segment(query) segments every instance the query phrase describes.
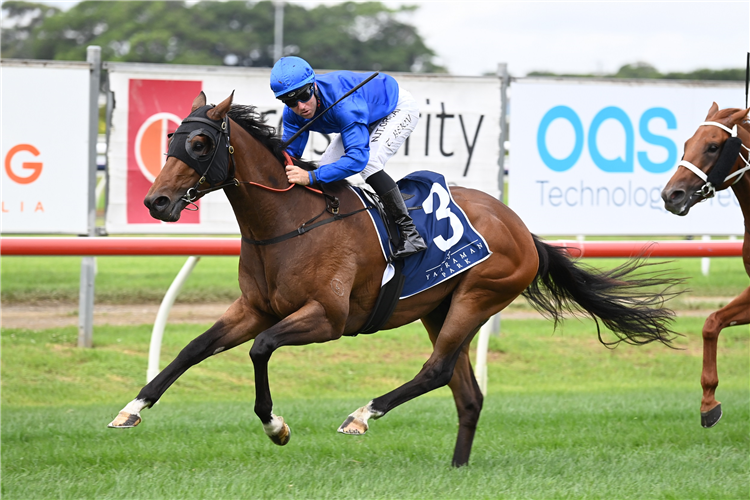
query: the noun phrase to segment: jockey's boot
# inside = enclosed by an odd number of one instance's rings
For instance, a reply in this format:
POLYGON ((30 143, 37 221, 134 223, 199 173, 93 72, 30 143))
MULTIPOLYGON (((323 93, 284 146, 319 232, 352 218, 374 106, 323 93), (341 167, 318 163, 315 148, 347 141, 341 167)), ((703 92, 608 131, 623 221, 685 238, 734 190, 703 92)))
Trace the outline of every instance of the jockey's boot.
POLYGON ((398 186, 394 188, 380 195, 380 197, 385 209, 398 226, 401 235, 398 246, 394 251, 392 257, 394 259, 402 259, 413 254, 420 252, 428 248, 423 239, 419 234, 408 211, 398 186))

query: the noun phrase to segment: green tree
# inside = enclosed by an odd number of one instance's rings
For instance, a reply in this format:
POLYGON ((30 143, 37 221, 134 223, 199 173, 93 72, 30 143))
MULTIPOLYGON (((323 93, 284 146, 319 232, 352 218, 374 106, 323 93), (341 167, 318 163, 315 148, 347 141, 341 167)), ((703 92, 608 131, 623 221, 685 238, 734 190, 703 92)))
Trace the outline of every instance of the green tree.
POLYGON ((660 72, 653 66, 645 62, 639 62, 632 64, 627 64, 621 67, 618 72, 610 76, 616 78, 636 78, 647 79, 649 78, 654 79, 663 78, 660 72))
POLYGON ((32 48, 32 33, 40 27, 46 19, 62 12, 57 7, 36 3, 13 1, 2 2, 2 13, 3 25, 0 34, 0 45, 2 49, 2 58, 35 58, 32 48))
POLYGON ((650 64, 645 62, 637 62, 632 64, 627 64, 621 67, 616 73, 605 75, 581 74, 557 74, 552 72, 542 71, 538 71, 530 72, 527 76, 573 77, 582 78, 604 77, 609 78, 667 79, 684 80, 710 80, 733 81, 745 81, 745 69, 725 69, 721 70, 701 69, 690 72, 672 72, 663 74, 650 64))
MULTIPOLYGON (((84 60, 87 45, 102 46, 102 60, 111 61, 271 67, 273 63, 274 23, 274 6, 272 2, 222 2, 204 1, 190 5, 180 1, 136 1, 130 2, 84 1, 65 12, 36 4, 13 1, 2 3, 3 17, 12 16, 17 22, 3 30, 2 56, 36 59, 84 60), (20 21, 33 20, 25 25, 20 21)), ((349 2, 330 6, 322 5, 309 9, 302 5, 286 4, 284 17, 285 55, 297 54, 307 59, 316 68, 334 69, 441 72, 446 70, 432 62, 436 54, 427 47, 415 27, 400 20, 402 13, 413 12, 416 7, 389 8, 379 2, 356 3, 349 2)))

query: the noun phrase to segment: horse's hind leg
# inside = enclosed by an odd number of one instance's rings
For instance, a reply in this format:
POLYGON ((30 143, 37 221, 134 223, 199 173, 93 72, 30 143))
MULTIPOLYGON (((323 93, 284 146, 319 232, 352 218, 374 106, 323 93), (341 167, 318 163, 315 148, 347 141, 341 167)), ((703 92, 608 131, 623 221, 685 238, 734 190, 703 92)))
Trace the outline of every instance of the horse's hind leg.
POLYGON ((727 305, 709 316, 704 324, 702 333, 703 339, 703 365, 701 377, 701 383, 703 390, 703 396, 701 404, 701 423, 703 427, 708 428, 717 424, 722 415, 721 404, 715 398, 715 392, 718 385, 717 356, 717 347, 719 334, 724 327, 742 325, 750 323, 750 286, 727 305))
POLYGON ((487 310, 489 314, 495 312, 479 305, 483 301, 476 297, 465 297, 463 301, 456 299, 455 294, 449 310, 441 328, 439 320, 428 321, 432 330, 440 330, 436 337, 433 352, 414 379, 386 394, 373 400, 365 406, 353 412, 341 426, 338 431, 347 434, 361 434, 367 431, 369 418, 378 418, 394 408, 412 399, 449 383, 454 383, 454 393, 460 393, 457 403, 464 425, 460 428, 454 461, 458 465, 464 465, 467 460, 481 404, 480 398, 471 399, 472 390, 471 386, 476 384, 468 374, 470 368, 467 355, 470 342, 486 318, 480 310, 487 310), (467 359, 460 364, 459 374, 454 381, 454 369, 463 355, 467 359))
POLYGON ((141 390, 137 397, 122 409, 118 415, 107 427, 114 428, 127 428, 134 427, 141 422, 140 411, 151 406, 157 402, 163 394, 187 369, 211 356, 246 342, 254 337, 258 332, 270 326, 269 320, 263 321, 246 306, 243 298, 239 298, 212 327, 189 343, 167 367, 145 386, 141 390))
MULTIPOLYGON (((449 386, 452 392, 458 413, 459 429, 452 462, 453 466, 459 467, 467 464, 469 459, 478 421, 483 403, 483 397, 471 366, 469 355, 469 345, 467 344, 462 348, 457 360, 449 386)), ((437 310, 421 320, 422 321, 434 346, 446 315, 437 310)))

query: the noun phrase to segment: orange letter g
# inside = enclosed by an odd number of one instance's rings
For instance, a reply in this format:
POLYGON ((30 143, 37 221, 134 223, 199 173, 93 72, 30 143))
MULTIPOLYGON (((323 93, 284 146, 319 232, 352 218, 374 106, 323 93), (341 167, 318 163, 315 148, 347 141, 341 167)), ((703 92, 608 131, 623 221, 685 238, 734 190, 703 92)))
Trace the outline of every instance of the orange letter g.
POLYGON ((36 156, 40 154, 38 150, 33 146, 28 144, 19 144, 10 149, 5 160, 5 170, 10 179, 20 184, 29 184, 35 181, 41 174, 43 164, 40 162, 26 162, 22 163, 21 167, 32 171, 28 176, 24 177, 19 176, 12 171, 11 164, 12 158, 16 153, 24 151, 29 152, 36 156))

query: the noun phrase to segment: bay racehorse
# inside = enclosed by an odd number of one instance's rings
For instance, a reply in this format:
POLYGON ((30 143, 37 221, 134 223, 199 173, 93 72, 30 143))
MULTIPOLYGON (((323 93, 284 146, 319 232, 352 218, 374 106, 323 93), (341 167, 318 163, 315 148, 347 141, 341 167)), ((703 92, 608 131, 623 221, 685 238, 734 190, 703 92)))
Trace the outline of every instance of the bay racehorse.
MULTIPOLYGON (((695 204, 713 196, 716 191, 732 188, 739 203, 744 219, 744 240, 742 248, 742 256, 745 270, 750 277, 750 174, 744 175, 750 168, 749 148, 750 140, 750 126, 746 122, 749 109, 719 109, 717 103, 712 104, 704 121, 693 136, 686 141, 683 159, 662 192, 665 208, 676 215, 685 216, 695 204)), ((717 358, 717 344, 720 331, 728 326, 747 325, 750 321, 750 286, 725 306, 709 315, 702 328, 703 350, 701 420, 703 427, 713 427, 722 416, 721 404, 714 396, 718 385, 717 358)))
MULTIPOLYGON (((203 92, 193 102, 192 111, 172 137, 166 162, 144 201, 154 219, 175 222, 190 203, 211 190, 223 189, 233 208, 242 237, 239 271, 240 296, 212 327, 188 344, 108 425, 115 428, 133 427, 141 422, 140 410, 153 406, 172 383, 190 367, 211 356, 254 339, 249 354, 253 364, 256 389, 254 409, 271 441, 282 446, 290 440, 290 429, 282 417, 274 415, 267 369, 271 355, 280 347, 325 342, 360 332, 375 304, 386 264, 371 222, 359 198, 345 181, 324 185, 325 192, 288 184, 284 169, 284 153, 274 128, 264 124, 253 107, 232 105, 233 94, 217 106, 208 106, 203 92), (336 210, 330 206, 334 197, 339 204, 336 210)), ((458 413, 459 431, 452 461, 455 466, 467 464, 483 400, 470 364, 469 345, 482 324, 522 294, 557 323, 565 312, 577 311, 595 318, 600 341, 606 345, 661 342, 669 346, 675 334, 670 328, 673 312, 662 306, 675 280, 643 272, 640 258, 608 272, 596 271, 573 261, 564 250, 548 245, 530 233, 518 216, 500 201, 480 191, 453 186, 450 193, 493 252, 483 262, 427 290, 400 301, 383 329, 391 329, 421 319, 433 344, 433 351, 415 378, 351 413, 338 430, 346 435, 366 433, 370 423, 405 402, 447 384, 452 391, 458 413), (614 333, 612 339, 603 339, 599 320, 614 333), (642 288, 658 284, 656 293, 642 288)))

